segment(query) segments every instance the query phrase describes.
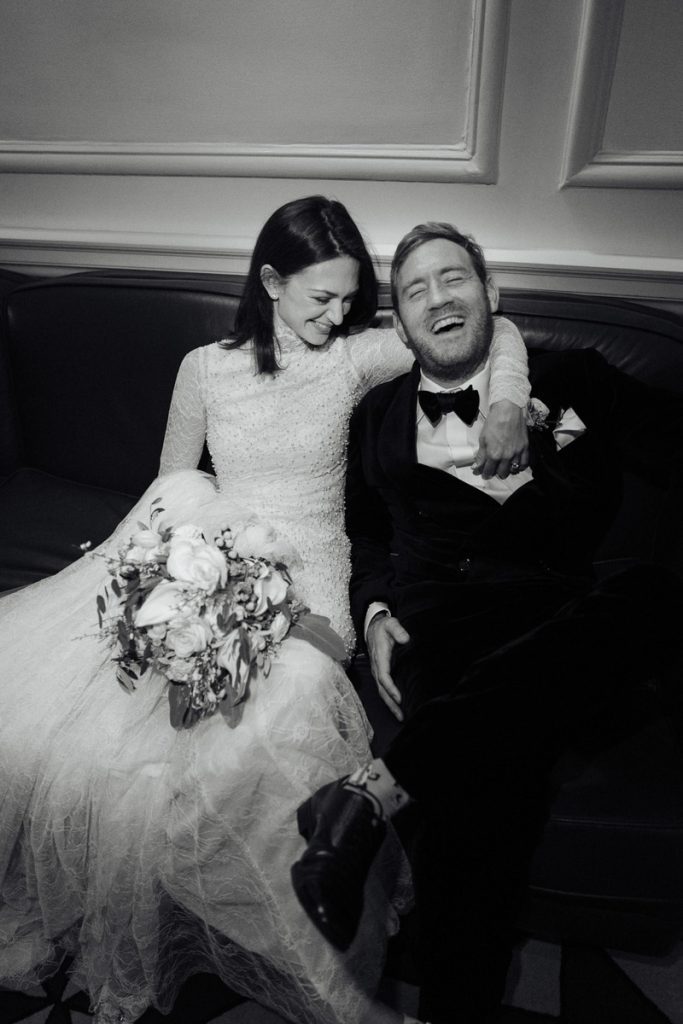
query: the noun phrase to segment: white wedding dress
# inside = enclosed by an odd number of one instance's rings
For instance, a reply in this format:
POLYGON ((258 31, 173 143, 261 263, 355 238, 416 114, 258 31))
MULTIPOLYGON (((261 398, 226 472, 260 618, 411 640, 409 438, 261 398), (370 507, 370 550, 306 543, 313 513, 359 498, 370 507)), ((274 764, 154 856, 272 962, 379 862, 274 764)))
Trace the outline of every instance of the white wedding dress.
MULTIPOLYGON (((73 956, 72 975, 97 1006, 97 1022, 133 1021, 151 1004, 168 1013, 183 979, 199 970, 216 973, 233 989, 265 1004, 292 1021, 316 1024, 355 1024, 371 1018, 370 1001, 381 974, 387 937, 397 926, 396 912, 407 892, 404 860, 396 840, 387 842, 367 886, 365 912, 355 942, 343 956, 322 940, 300 908, 290 884, 290 867, 304 849, 294 817, 298 804, 321 785, 356 768, 369 757, 368 728, 362 708, 341 666, 299 639, 285 639, 268 677, 255 680, 239 725, 230 729, 219 714, 182 733, 170 728, 164 680, 150 672, 131 696, 117 686, 110 652, 97 634, 96 595, 107 574, 101 554, 115 550, 160 496, 167 522, 217 527, 246 509, 265 520, 297 549, 302 563, 293 572, 296 589, 313 611, 328 616, 351 652, 354 641, 347 600, 349 549, 343 530, 343 484, 348 421, 353 404, 373 385, 407 369, 412 359, 392 331, 371 331, 312 350, 279 323, 282 373, 256 376, 251 351, 211 345, 189 353, 178 374, 159 477, 109 540, 61 573, 0 600, 0 984, 20 989, 53 972, 65 954, 73 956), (206 437, 217 479, 194 470, 206 437)), ((524 402, 526 383, 514 329, 498 320, 492 392, 524 402)))

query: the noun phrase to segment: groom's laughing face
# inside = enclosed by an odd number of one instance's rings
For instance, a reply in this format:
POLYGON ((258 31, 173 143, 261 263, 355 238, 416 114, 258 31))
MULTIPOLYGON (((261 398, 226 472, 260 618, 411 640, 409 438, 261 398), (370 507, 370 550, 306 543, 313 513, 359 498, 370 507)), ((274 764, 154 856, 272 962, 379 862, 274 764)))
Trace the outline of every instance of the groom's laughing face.
POLYGON ((488 356, 493 330, 492 312, 497 308, 498 293, 492 282, 482 283, 467 251, 449 239, 437 238, 423 243, 411 252, 399 270, 396 283, 397 305, 395 320, 396 328, 402 340, 413 352, 426 374, 438 382, 456 384, 469 378, 484 365, 488 356))

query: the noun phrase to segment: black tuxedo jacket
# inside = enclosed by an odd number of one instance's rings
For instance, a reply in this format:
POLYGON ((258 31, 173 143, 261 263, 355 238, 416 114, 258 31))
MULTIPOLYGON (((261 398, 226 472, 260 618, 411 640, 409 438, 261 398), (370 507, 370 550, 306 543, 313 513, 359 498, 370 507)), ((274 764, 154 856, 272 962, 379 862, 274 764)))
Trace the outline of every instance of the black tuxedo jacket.
POLYGON ((398 617, 427 608, 446 587, 457 587, 470 578, 470 566, 487 565, 490 579, 513 571, 590 578, 593 555, 619 507, 623 467, 627 465, 659 484, 666 485, 672 470, 680 471, 683 442, 683 402, 680 397, 647 386, 615 370, 593 349, 530 354, 531 392, 550 408, 549 422, 556 420, 561 410, 572 407, 587 426, 586 433, 558 452, 551 428, 530 430, 530 454, 534 480, 518 488, 502 505, 487 494, 439 470, 418 464, 416 453, 416 396, 419 380, 418 364, 407 374, 374 388, 358 405, 351 420, 346 502, 346 526, 352 545, 351 609, 359 638, 368 604, 384 600, 398 617), (663 435, 673 453, 664 451, 663 435))

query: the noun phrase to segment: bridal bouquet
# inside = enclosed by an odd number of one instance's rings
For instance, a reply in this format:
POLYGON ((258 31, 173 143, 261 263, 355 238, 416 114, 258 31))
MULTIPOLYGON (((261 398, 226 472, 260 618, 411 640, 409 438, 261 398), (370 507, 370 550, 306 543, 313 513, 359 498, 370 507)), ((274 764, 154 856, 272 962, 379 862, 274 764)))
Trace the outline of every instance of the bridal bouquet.
POLYGON ((220 710, 230 725, 240 719, 239 705, 248 697, 249 683, 258 672, 268 676, 273 655, 287 635, 300 636, 340 661, 345 657, 343 644, 326 619, 312 613, 293 596, 288 568, 282 563, 250 550, 272 550, 273 531, 260 524, 249 523, 234 533, 228 526, 209 540, 198 526, 190 524, 156 530, 152 515, 152 526, 140 526, 115 557, 106 558, 111 580, 96 597, 100 633, 113 645, 118 682, 130 693, 149 669, 154 669, 167 679, 171 723, 175 729, 187 728, 220 710))

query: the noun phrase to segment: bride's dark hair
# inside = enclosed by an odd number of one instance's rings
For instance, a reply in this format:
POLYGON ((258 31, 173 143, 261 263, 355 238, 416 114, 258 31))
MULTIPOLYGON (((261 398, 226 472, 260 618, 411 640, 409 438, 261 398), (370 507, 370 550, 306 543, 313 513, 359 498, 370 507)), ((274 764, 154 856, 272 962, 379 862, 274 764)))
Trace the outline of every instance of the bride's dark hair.
POLYGON ((359 282, 358 291, 342 324, 334 329, 334 335, 369 326, 377 308, 377 283, 373 263, 359 230, 343 204, 319 195, 315 195, 292 201, 277 209, 265 223, 256 241, 244 289, 235 319, 233 338, 222 343, 227 348, 236 347, 253 340, 258 373, 275 373, 279 368, 275 348, 273 328, 273 304, 261 280, 261 268, 269 263, 282 279, 286 279, 310 266, 345 255, 359 262, 359 282))

